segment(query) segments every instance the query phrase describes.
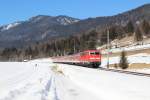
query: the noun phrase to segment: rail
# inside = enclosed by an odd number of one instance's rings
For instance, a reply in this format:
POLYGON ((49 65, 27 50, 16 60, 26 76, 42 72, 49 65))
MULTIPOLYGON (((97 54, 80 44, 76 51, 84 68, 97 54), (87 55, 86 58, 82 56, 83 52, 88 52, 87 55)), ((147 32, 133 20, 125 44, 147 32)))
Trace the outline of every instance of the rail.
POLYGON ((121 73, 134 75, 141 76, 143 76, 150 77, 150 74, 146 73, 136 72, 128 71, 120 70, 112 69, 102 68, 98 68, 101 70, 108 71, 121 73))

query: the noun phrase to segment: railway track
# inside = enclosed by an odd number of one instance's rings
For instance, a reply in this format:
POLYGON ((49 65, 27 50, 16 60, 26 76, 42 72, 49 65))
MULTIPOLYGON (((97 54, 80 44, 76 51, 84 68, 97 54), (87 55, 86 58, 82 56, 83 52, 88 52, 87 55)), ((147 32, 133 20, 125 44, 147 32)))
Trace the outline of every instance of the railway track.
POLYGON ((121 70, 112 69, 102 68, 98 68, 101 70, 108 71, 121 73, 133 75, 140 76, 150 77, 150 74, 138 72, 127 71, 121 70))
MULTIPOLYGON (((137 72, 127 71, 122 70, 110 69, 100 67, 99 69, 98 67, 98 69, 106 71, 116 72, 121 73, 133 75, 140 76, 150 77, 150 74, 146 73, 137 72)), ((78 66, 90 68, 92 68, 92 67, 80 65, 76 65, 78 66)), ((62 63, 64 64, 73 65, 75 64, 68 63, 62 63)))

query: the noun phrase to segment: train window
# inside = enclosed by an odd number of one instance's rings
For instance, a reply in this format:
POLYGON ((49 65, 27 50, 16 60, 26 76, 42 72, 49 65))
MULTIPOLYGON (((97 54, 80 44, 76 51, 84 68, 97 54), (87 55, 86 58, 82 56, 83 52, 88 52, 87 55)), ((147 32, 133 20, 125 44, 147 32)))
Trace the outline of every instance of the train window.
POLYGON ((84 51, 85 55, 89 55, 89 52, 85 52, 84 51))
POLYGON ((101 53, 99 52, 95 52, 95 55, 99 55, 101 53))
POLYGON ((95 52, 92 52, 89 54, 94 55, 95 55, 95 52))
POLYGON ((101 53, 97 52, 92 52, 89 54, 94 55, 99 55, 101 53))
POLYGON ((79 54, 82 56, 85 54, 82 52, 79 54))
POLYGON ((89 55, 89 53, 87 52, 82 52, 81 54, 82 56, 87 55, 89 55))
POLYGON ((75 54, 73 52, 69 52, 68 55, 70 55, 75 54))

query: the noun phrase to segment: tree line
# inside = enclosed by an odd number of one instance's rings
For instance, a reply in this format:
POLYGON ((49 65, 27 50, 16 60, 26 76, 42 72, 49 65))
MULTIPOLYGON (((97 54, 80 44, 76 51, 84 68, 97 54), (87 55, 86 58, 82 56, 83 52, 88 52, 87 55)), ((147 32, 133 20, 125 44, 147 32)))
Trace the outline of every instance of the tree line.
POLYGON ((120 39, 126 36, 127 35, 134 35, 135 41, 142 41, 144 36, 150 37, 150 25, 148 21, 146 20, 140 21, 142 22, 137 22, 135 23, 129 20, 127 24, 125 26, 119 25, 108 25, 100 28, 96 28, 89 30, 85 32, 80 32, 82 33, 72 36, 70 36, 66 38, 61 38, 54 40, 44 43, 37 43, 24 48, 14 48, 16 47, 8 48, 4 48, 0 53, 0 60, 18 60, 20 61, 24 59, 31 59, 43 57, 62 56, 71 54, 79 52, 84 50, 91 49, 96 49, 96 47, 107 43, 107 30, 109 30, 110 36, 110 41, 114 40, 115 39, 120 39))

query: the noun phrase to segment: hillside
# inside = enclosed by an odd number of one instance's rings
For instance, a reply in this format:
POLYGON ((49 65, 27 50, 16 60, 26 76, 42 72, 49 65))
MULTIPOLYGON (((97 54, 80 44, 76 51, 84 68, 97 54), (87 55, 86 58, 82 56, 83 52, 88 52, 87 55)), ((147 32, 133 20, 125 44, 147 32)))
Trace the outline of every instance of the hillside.
POLYGON ((114 16, 102 17, 90 18, 81 20, 74 18, 66 16, 49 16, 41 15, 33 17, 26 21, 23 21, 6 25, 0 27, 0 48, 11 47, 25 47, 37 42, 47 41, 52 39, 56 39, 59 37, 67 37, 71 35, 82 34, 92 29, 96 29, 99 33, 100 32, 107 28, 106 25, 109 25, 109 27, 116 25, 117 26, 126 26, 126 25, 129 21, 133 22, 134 25, 134 27, 137 22, 141 22, 144 19, 148 21, 150 20, 150 4, 147 4, 140 7, 114 16))
POLYGON ((53 38, 59 36, 63 36, 67 34, 69 34, 70 33, 65 30, 63 32, 62 28, 65 26, 76 22, 80 20, 78 19, 77 19, 65 16, 58 16, 54 17, 50 16, 39 15, 29 19, 29 20, 21 22, 14 23, 7 25, 1 27, 0 30, 0 47, 19 47, 23 45, 25 45, 23 46, 29 45, 36 42, 45 41, 50 38, 53 38))

